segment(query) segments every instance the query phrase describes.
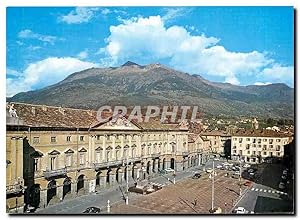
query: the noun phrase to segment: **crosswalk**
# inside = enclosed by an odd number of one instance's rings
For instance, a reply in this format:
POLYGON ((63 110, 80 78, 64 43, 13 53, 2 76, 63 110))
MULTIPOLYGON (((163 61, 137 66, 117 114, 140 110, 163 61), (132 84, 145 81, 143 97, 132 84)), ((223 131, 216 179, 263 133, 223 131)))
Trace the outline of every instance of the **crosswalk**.
POLYGON ((281 191, 275 190, 266 189, 258 188, 253 187, 252 189, 251 187, 251 191, 260 192, 269 193, 276 194, 274 193, 278 194, 283 195, 289 195, 286 193, 281 191))

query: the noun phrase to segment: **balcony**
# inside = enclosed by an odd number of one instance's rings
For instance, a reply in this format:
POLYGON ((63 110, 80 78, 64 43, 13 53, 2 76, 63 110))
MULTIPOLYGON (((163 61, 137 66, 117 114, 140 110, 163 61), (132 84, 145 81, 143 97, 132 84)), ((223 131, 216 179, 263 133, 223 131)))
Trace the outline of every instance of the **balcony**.
POLYGON ((189 154, 189 152, 185 151, 183 153, 182 151, 182 156, 188 156, 189 154))
POLYGON ((47 170, 43 172, 45 178, 48 178, 58 176, 62 176, 66 175, 67 171, 67 169, 65 168, 60 168, 62 169, 51 170, 47 170))
POLYGON ((22 192, 23 187, 22 184, 18 183, 14 185, 7 185, 6 188, 6 194, 19 193, 21 190, 22 192))
POLYGON ((126 161, 122 160, 116 160, 112 161, 108 161, 99 163, 94 163, 94 164, 95 169, 104 168, 108 168, 106 167, 121 165, 125 162, 126 164, 126 161))
POLYGON ((158 158, 161 154, 159 153, 155 153, 150 155, 152 156, 150 157, 154 158, 158 158))

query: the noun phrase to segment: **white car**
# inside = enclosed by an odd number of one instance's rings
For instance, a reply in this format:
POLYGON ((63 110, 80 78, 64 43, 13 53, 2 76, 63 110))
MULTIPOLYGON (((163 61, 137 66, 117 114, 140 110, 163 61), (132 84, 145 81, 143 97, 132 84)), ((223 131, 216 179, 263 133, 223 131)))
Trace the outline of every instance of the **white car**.
POLYGON ((246 164, 242 167, 246 168, 250 168, 252 166, 248 164, 246 164))
POLYGON ((278 189, 285 189, 286 188, 284 183, 282 182, 280 182, 278 187, 280 188, 278 189))
POLYGON ((236 175, 240 175, 240 172, 239 171, 235 171, 234 174, 236 175))
POLYGON ((287 175, 287 170, 284 170, 283 173, 283 175, 287 175))
POLYGON ((239 207, 234 210, 236 214, 246 214, 249 212, 243 207, 239 207))
POLYGON ((165 172, 169 173, 170 172, 176 172, 171 168, 167 168, 166 167, 165 172))
POLYGON ((220 161, 220 159, 218 158, 214 158, 215 161, 220 161))
POLYGON ((217 165, 216 168, 220 169, 220 168, 224 167, 221 165, 217 165))
POLYGON ((207 169, 206 170, 207 173, 212 173, 213 171, 213 169, 209 168, 207 169))

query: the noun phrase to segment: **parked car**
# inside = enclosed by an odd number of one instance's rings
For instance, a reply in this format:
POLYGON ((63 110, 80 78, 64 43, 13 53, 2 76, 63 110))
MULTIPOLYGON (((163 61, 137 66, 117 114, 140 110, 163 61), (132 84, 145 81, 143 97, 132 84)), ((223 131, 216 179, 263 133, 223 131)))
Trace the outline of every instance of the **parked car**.
POLYGON ((243 207, 236 207, 238 208, 234 209, 234 213, 239 214, 246 214, 250 211, 248 211, 243 207))
POLYGON ((193 179, 199 179, 201 176, 201 174, 199 173, 195 173, 192 178, 193 179))
POLYGON ((206 170, 207 173, 212 173, 213 171, 213 169, 209 168, 207 169, 206 170))
POLYGON ((218 158, 214 158, 215 161, 220 161, 220 159, 218 158))
POLYGON ((221 165, 217 165, 216 168, 220 169, 224 166, 221 165))
POLYGON ((284 180, 286 180, 287 176, 285 175, 283 175, 280 177, 284 180))
POLYGON ((165 171, 166 173, 175 172, 174 169, 170 168, 166 168, 165 171))
POLYGON ((286 170, 284 170, 283 173, 283 175, 287 175, 288 171, 286 170))
POLYGON ((91 214, 96 213, 100 213, 101 209, 100 211, 100 208, 94 207, 89 207, 82 213, 87 213, 91 214))
POLYGON ((278 187, 280 188, 278 189, 285 189, 286 188, 284 183, 282 182, 280 182, 278 187))
POLYGON ((239 171, 235 171, 234 174, 236 175, 240 175, 240 172, 239 171))
POLYGON ((246 168, 250 168, 252 166, 248 164, 244 164, 244 166, 242 167, 246 168))

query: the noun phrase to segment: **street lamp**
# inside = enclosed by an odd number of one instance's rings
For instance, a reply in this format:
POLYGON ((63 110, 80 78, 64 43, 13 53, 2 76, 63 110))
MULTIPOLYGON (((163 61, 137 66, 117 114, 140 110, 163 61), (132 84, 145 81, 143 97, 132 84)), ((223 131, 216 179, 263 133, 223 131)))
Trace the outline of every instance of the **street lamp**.
POLYGON ((239 160, 240 165, 239 178, 239 193, 240 197, 242 193, 241 184, 241 179, 242 175, 241 177, 242 172, 241 159, 240 157, 239 160))
POLYGON ((173 181, 174 185, 176 183, 175 180, 176 175, 174 170, 173 177, 173 181))
POLYGON ((213 213, 214 207, 214 179, 215 173, 214 162, 214 158, 212 163, 213 167, 213 170, 211 174, 212 178, 212 196, 211 194, 212 198, 211 203, 211 209, 213 213))
POLYGON ((126 198, 125 196, 126 200, 126 205, 128 205, 129 201, 128 202, 129 197, 128 199, 129 190, 128 181, 129 183, 128 178, 128 155, 125 156, 127 156, 126 159, 126 198))

